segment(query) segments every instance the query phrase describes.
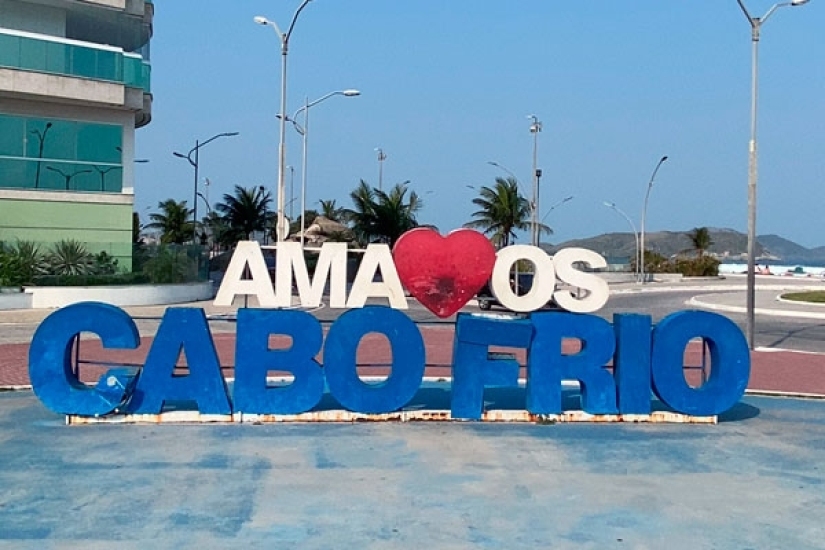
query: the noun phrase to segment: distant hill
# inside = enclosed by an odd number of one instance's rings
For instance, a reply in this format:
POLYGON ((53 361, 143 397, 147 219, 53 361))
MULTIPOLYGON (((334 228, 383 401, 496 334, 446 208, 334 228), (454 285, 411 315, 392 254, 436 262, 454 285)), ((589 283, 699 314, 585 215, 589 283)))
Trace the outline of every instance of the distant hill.
MULTIPOLYGON (((825 246, 809 249, 777 235, 767 235, 757 237, 756 253, 758 262, 814 265, 825 264, 825 246)), ((581 247, 593 250, 607 257, 616 258, 629 258, 634 256, 636 248, 634 234, 625 232, 604 234, 589 238, 572 240, 555 245, 543 244, 543 248, 552 253, 561 248, 574 247, 581 247)), ((747 257, 747 235, 731 229, 723 228, 709 228, 713 244, 708 251, 724 261, 745 261, 747 257)), ((665 231, 645 233, 645 248, 659 253, 667 257, 692 252, 692 245, 688 235, 692 230, 686 231, 665 231)))
POLYGON ((782 258, 785 264, 804 264, 813 265, 825 263, 825 246, 816 247, 811 249, 805 247, 777 235, 766 235, 758 237, 759 242, 773 255, 782 258))

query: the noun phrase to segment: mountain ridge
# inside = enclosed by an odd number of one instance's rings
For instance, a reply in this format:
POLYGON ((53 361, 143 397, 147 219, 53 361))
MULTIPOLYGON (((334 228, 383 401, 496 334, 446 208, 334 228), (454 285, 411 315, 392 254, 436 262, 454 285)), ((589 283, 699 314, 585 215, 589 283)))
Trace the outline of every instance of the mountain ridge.
MULTIPOLYGON (((756 253, 758 263, 789 264, 825 264, 825 246, 808 248, 775 234, 757 236, 756 253)), ((633 258, 636 253, 636 237, 631 232, 614 232, 581 239, 573 239, 557 244, 542 243, 542 247, 551 254, 562 248, 579 247, 590 249, 610 258, 633 258)), ((747 261, 747 234, 728 228, 708 228, 713 243, 706 252, 721 260, 730 262, 747 261)), ((693 247, 689 235, 693 229, 684 231, 667 231, 645 232, 645 249, 670 257, 677 255, 689 255, 693 253, 693 247)))

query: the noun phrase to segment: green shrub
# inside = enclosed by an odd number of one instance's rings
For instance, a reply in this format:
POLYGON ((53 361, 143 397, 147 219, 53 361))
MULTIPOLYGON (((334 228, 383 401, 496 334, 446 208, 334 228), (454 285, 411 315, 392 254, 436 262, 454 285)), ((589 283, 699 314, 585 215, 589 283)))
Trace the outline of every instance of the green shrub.
POLYGON ((54 244, 48 256, 49 272, 54 275, 66 275, 70 276, 79 275, 88 275, 94 273, 94 257, 89 253, 84 244, 72 239, 60 241, 54 244))
POLYGON ((36 277, 46 271, 46 265, 44 257, 37 244, 29 241, 18 241, 13 247, 0 242, 0 286, 21 286, 31 282, 36 277))
POLYGON ((120 273, 122 274, 84 275, 45 275, 37 277, 34 281, 34 285, 39 286, 99 286, 149 284, 149 277, 141 273, 120 273))
POLYGON ((114 258, 104 251, 102 251, 93 257, 93 273, 99 275, 115 275, 118 271, 118 260, 114 258))
POLYGON ((719 272, 719 266, 721 262, 715 258, 710 256, 702 256, 695 258, 680 258, 676 260, 675 265, 678 272, 687 277, 691 277, 706 276, 704 277, 718 276, 719 272))
POLYGON ((150 282, 156 284, 166 284, 181 283, 198 280, 198 256, 193 258, 181 247, 159 246, 155 255, 143 264, 143 273, 148 277, 150 282))
MULTIPOLYGON (((718 276, 720 261, 713 257, 705 255, 698 257, 681 257, 674 260, 669 259, 658 253, 647 250, 645 253, 645 273, 679 273, 687 277, 708 276, 706 277, 718 276)), ((633 270, 637 267, 635 260, 630 263, 633 270)))

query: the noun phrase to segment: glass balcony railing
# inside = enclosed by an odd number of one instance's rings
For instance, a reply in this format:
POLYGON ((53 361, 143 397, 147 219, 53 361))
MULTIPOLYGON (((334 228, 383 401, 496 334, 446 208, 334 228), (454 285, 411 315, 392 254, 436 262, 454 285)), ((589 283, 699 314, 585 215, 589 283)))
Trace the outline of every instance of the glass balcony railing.
POLYGON ((0 67, 48 73, 124 84, 125 86, 142 89, 147 93, 151 91, 150 82, 151 71, 149 64, 136 54, 130 54, 114 48, 60 41, 32 36, 25 33, 0 29, 0 67))

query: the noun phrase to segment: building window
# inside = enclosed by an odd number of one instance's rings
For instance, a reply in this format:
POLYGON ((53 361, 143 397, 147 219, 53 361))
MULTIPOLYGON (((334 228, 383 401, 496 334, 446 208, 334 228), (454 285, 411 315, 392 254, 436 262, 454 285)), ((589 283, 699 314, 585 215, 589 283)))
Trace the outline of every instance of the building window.
POLYGON ((117 125, 50 119, 23 117, 0 114, 0 188, 59 190, 117 193, 122 192, 122 127, 117 125))

